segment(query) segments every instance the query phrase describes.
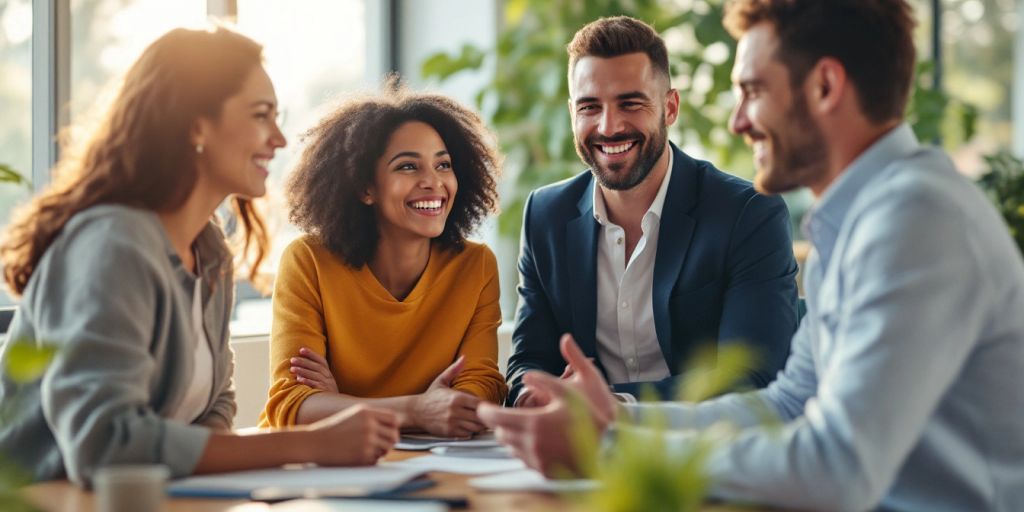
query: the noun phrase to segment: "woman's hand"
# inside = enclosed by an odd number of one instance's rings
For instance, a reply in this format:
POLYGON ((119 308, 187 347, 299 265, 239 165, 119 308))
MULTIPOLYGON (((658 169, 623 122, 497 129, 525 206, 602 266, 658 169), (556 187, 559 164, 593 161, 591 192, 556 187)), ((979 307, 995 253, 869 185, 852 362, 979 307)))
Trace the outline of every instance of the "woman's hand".
POLYGON ((456 361, 437 377, 423 394, 416 396, 413 401, 410 413, 413 424, 430 434, 448 437, 467 437, 487 429, 476 416, 476 407, 480 403, 480 399, 472 395, 452 389, 451 384, 464 365, 464 357, 460 356, 456 361))
POLYGON ((313 438, 310 444, 310 456, 306 459, 321 465, 342 466, 373 465, 390 450, 399 439, 398 419, 395 413, 386 410, 376 409, 360 404, 348 408, 312 424, 307 427, 313 438))
POLYGON ((330 370, 328 362, 321 356, 308 348, 302 347, 299 352, 299 356, 290 358, 290 372, 295 375, 296 381, 312 388, 335 393, 339 393, 336 380, 330 370))

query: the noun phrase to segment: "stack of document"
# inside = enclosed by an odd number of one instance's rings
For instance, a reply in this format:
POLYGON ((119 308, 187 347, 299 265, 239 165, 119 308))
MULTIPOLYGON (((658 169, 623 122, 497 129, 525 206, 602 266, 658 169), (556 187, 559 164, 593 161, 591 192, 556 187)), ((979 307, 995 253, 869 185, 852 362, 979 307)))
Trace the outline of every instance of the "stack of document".
POLYGON ((449 447, 454 446, 470 448, 491 448, 500 446, 493 433, 487 432, 468 438, 451 438, 416 434, 402 435, 400 441, 395 445, 395 449, 409 451, 424 451, 439 447, 449 447))
POLYGON ((232 498, 268 500, 278 500, 292 498, 363 496, 367 494, 392 490, 425 473, 424 469, 408 466, 404 467, 383 465, 349 468, 330 468, 305 465, 273 469, 246 471, 189 477, 170 482, 167 489, 168 495, 175 497, 232 498))
POLYGON ((277 512, 445 512, 449 509, 443 503, 419 502, 399 502, 391 501, 385 502, 361 500, 303 500, 288 501, 271 506, 270 510, 277 512))
POLYGON ((596 481, 584 479, 572 480, 554 480, 544 477, 541 473, 527 468, 525 464, 497 441, 491 432, 468 439, 456 439, 425 436, 403 436, 396 448, 404 450, 429 450, 432 454, 384 464, 394 467, 471 475, 487 475, 470 480, 468 484, 480 491, 505 492, 519 491, 546 492, 583 492, 595 490, 599 485, 596 481))

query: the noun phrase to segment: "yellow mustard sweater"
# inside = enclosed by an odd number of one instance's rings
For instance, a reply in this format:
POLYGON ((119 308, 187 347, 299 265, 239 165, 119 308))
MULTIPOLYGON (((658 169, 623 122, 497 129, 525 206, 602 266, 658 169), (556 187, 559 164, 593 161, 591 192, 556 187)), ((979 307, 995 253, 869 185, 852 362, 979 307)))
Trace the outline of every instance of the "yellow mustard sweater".
POLYGON ((422 393, 460 354, 466 357, 465 367, 452 384, 454 388, 491 402, 502 403, 508 389, 497 365, 497 329, 501 321, 496 257, 485 245, 468 242, 460 253, 442 250, 433 243, 425 272, 404 301, 398 301, 380 284, 367 266, 354 270, 309 235, 290 243, 283 255, 273 294, 273 321, 270 346, 271 382, 268 401, 261 417, 260 426, 294 425, 302 401, 319 391, 297 382, 289 371, 289 361, 304 346, 326 357, 341 393, 359 397, 378 398, 422 393))

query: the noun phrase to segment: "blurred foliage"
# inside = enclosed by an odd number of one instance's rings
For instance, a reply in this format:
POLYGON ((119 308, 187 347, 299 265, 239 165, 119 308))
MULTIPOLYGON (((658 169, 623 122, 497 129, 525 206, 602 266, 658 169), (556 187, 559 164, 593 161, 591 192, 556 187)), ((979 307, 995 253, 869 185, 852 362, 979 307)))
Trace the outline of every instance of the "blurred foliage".
POLYGON ((978 119, 978 110, 973 106, 953 98, 944 91, 931 88, 933 74, 935 66, 931 61, 918 62, 913 90, 906 112, 906 120, 912 127, 919 140, 924 142, 941 140, 946 147, 957 147, 974 137, 978 119))
POLYGON ((5 164, 0 164, 0 183, 10 183, 16 185, 21 185, 31 190, 31 183, 20 173, 11 167, 5 164))
MULTIPOLYGON (((730 422, 722 421, 700 430, 671 430, 667 416, 656 411, 646 411, 641 418, 620 417, 615 427, 614 448, 600 458, 595 456, 601 449, 597 434, 582 398, 576 398, 569 403, 574 420, 573 445, 578 454, 584 476, 597 480, 600 484, 595 492, 574 497, 584 510, 602 512, 656 511, 674 512, 700 510, 711 484, 704 469, 707 459, 716 446, 728 442, 739 431, 730 422)), ((686 371, 687 377, 679 391, 679 400, 696 401, 706 400, 734 387, 756 360, 756 354, 745 345, 731 344, 720 350, 709 349, 700 351, 686 371)), ((750 406, 767 428, 774 428, 780 424, 778 417, 770 412, 762 402, 751 399, 750 406)), ((655 401, 657 396, 652 389, 647 389, 641 401, 655 401)))
POLYGON ((0 510, 7 512, 26 512, 38 510, 21 497, 20 488, 31 483, 31 478, 22 470, 16 466, 6 461, 0 459, 0 510))
POLYGON ((989 168, 988 172, 980 177, 978 181, 979 186, 987 193, 999 212, 1006 220, 1010 233, 1024 256, 1024 162, 1006 152, 1002 152, 984 157, 989 168))
MULTIPOLYGON (((576 154, 568 107, 567 56, 565 48, 578 28, 601 17, 626 14, 648 22, 665 37, 674 84, 681 96, 680 117, 670 131, 670 138, 681 145, 699 144, 715 165, 747 178, 752 175, 752 158, 742 139, 729 135, 726 125, 734 102, 731 92, 730 74, 736 43, 722 27, 723 0, 679 0, 672 2, 654 0, 508 0, 504 1, 504 25, 493 50, 466 45, 454 54, 438 53, 422 62, 422 76, 442 81, 464 70, 476 70, 493 63, 494 77, 475 96, 477 107, 496 131, 507 157, 503 190, 503 213, 499 219, 499 230, 505 237, 518 237, 524 201, 531 190, 582 172, 583 167, 576 154)), ((930 88, 929 80, 917 79, 909 113, 915 131, 925 140, 934 140, 940 134, 948 141, 963 141, 973 135, 977 111, 930 88)), ((926 64, 919 67, 919 72, 926 75, 932 68, 926 64)), ((803 209, 791 207, 791 214, 799 216, 803 209)))
MULTIPOLYGON (((40 378, 56 353, 55 345, 41 344, 26 340, 8 341, 9 345, 6 350, 4 374, 16 384, 29 384, 40 378)), ((13 512, 32 511, 37 509, 26 501, 20 492, 20 488, 31 483, 31 477, 21 468, 5 460, 0 455, 0 510, 13 512)), ((6 423, 22 410, 20 397, 23 395, 16 393, 0 403, 0 424, 6 423)))
POLYGON ((30 383, 40 378, 56 353, 56 347, 48 344, 37 344, 30 341, 21 340, 11 342, 7 350, 6 364, 4 370, 7 376, 12 380, 18 383, 30 383))

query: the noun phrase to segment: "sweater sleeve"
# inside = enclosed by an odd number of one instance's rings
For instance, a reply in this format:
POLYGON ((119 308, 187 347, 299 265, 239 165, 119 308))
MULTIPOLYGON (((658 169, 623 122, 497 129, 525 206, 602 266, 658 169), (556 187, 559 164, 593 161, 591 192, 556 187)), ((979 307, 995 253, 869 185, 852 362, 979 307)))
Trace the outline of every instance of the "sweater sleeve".
POLYGON ((507 387, 497 365, 498 350, 497 343, 497 329, 501 322, 501 314, 499 300, 500 293, 496 259, 490 249, 481 247, 484 254, 481 259, 483 279, 484 283, 476 305, 474 314, 467 328, 459 349, 459 355, 465 356, 466 362, 464 369, 454 381, 452 388, 472 394, 484 400, 499 404, 503 402, 507 392, 507 387))
POLYGON ((326 356, 326 329, 323 306, 317 276, 317 268, 310 247, 301 239, 292 243, 283 254, 273 293, 273 321, 270 344, 270 365, 271 379, 268 401, 261 417, 261 426, 281 427, 296 424, 298 411, 305 398, 320 391, 303 384, 298 383, 290 372, 290 358, 298 355, 300 348, 305 347, 321 355, 326 356))
POLYGON ((39 342, 57 344, 58 353, 41 382, 42 411, 61 453, 68 478, 79 484, 89 484, 96 469, 106 465, 154 463, 166 464, 175 478, 192 473, 208 441, 209 429, 164 418, 154 410, 150 384, 159 367, 167 363, 150 352, 164 277, 153 260, 139 248, 139 240, 147 240, 135 224, 114 217, 65 227, 65 232, 50 248, 36 270, 24 299, 39 342))

